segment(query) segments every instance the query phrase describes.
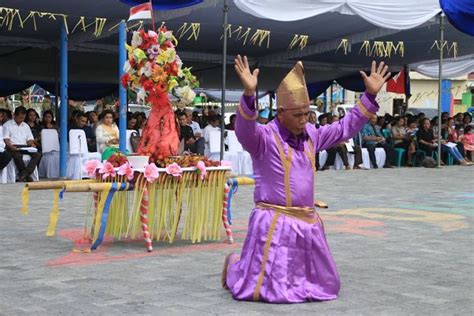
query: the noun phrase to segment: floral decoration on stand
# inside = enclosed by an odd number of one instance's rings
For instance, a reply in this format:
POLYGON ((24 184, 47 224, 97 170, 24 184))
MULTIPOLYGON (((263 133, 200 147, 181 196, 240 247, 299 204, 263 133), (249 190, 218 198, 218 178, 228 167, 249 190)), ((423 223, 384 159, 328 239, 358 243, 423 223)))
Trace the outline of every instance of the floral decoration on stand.
POLYGON ((182 67, 183 64, 180 58, 176 53, 177 40, 172 33, 163 26, 157 32, 150 30, 146 32, 142 29, 133 33, 131 45, 126 45, 128 52, 128 59, 124 66, 125 75, 122 78, 122 84, 125 88, 129 88, 136 92, 138 101, 147 102, 153 104, 157 104, 156 100, 161 98, 163 94, 171 93, 188 105, 194 100, 195 94, 193 89, 198 87, 199 83, 195 76, 191 74, 191 69, 182 67))

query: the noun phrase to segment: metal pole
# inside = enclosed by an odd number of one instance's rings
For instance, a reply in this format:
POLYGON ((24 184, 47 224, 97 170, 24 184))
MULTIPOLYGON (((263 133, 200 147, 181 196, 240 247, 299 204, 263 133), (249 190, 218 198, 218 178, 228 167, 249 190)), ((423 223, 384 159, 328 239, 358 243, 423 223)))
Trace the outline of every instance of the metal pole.
POLYGON ((123 154, 126 150, 126 140, 127 118, 127 93, 126 89, 122 86, 120 78, 124 75, 123 67, 125 63, 126 59, 126 50, 125 46, 126 40, 126 24, 124 20, 121 20, 119 27, 119 78, 118 82, 119 88, 119 149, 123 154))
POLYGON ((438 144, 437 159, 438 167, 441 167, 441 113, 442 91, 442 65, 443 61, 444 39, 444 14, 443 11, 440 15, 440 48, 439 67, 438 98, 438 133, 437 138, 438 144))
POLYGON ((68 125, 68 60, 68 37, 64 23, 64 22, 61 23, 60 40, 60 95, 61 99, 60 108, 60 177, 65 179, 67 170, 67 149, 68 145, 67 141, 68 125))
POLYGON ((222 162, 224 155, 224 143, 225 121, 225 110, 226 94, 225 96, 226 88, 226 76, 227 54, 227 20, 229 7, 228 9, 228 0, 224 0, 223 13, 223 51, 222 74, 222 81, 221 104, 221 131, 220 154, 220 159, 222 162))

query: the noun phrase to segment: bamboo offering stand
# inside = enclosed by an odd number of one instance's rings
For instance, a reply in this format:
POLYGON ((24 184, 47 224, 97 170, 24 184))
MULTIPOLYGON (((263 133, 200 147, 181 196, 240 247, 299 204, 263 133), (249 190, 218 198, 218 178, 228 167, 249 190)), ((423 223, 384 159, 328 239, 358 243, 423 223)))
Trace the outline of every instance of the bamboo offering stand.
POLYGON ((22 214, 28 214, 29 190, 54 190, 53 207, 50 214, 47 236, 54 236, 59 215, 59 200, 65 192, 91 192, 93 204, 87 208, 84 232, 84 237, 89 239, 91 252, 101 244, 105 235, 118 239, 125 238, 135 238, 142 235, 148 252, 152 250, 152 240, 174 242, 179 228, 181 228, 181 240, 190 240, 194 243, 211 240, 219 240, 221 220, 225 230, 228 244, 233 242, 232 231, 229 223, 230 209, 229 192, 234 184, 254 184, 253 178, 229 178, 230 167, 206 167, 206 178, 197 173, 194 167, 182 169, 182 174, 178 177, 167 174, 164 168, 158 168, 159 174, 157 179, 152 182, 147 181, 142 170, 136 169, 132 181, 120 175, 103 179, 52 181, 30 183, 26 184, 22 193, 22 214))

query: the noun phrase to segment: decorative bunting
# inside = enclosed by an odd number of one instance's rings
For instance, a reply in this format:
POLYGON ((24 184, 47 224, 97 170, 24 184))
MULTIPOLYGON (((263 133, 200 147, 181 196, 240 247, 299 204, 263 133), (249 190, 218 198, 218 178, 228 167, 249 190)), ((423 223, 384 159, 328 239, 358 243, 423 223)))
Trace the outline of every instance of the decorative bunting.
POLYGON ((176 32, 178 34, 178 38, 180 39, 184 36, 191 30, 191 32, 187 40, 194 38, 194 40, 197 40, 199 36, 200 30, 200 23, 189 23, 189 25, 188 27, 188 23, 184 23, 176 32))
POLYGON ((344 55, 347 55, 349 44, 348 40, 346 39, 341 39, 341 41, 336 50, 336 52, 341 48, 343 49, 344 55))
POLYGON ((270 31, 257 29, 256 31, 250 39, 250 41, 253 45, 257 45, 257 41, 258 42, 258 46, 261 46, 264 41, 267 40, 267 48, 269 48, 270 42, 270 31))
POLYGON ((296 44, 299 43, 298 47, 299 45, 300 50, 302 50, 307 46, 308 36, 309 35, 301 35, 295 34, 292 40, 289 45, 289 49, 293 49, 296 44))

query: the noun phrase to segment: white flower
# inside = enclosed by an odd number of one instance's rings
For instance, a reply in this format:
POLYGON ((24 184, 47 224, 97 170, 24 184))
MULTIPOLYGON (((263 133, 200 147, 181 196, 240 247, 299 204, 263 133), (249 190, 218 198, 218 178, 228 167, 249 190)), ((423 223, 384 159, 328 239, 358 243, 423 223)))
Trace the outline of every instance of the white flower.
POLYGON ((131 70, 131 66, 129 61, 127 60, 124 65, 123 67, 123 71, 126 73, 127 73, 131 70))
POLYGON ((140 88, 140 89, 137 94, 137 101, 140 102, 145 102, 146 94, 146 92, 144 88, 140 88))
POLYGON ((178 55, 176 55, 175 60, 180 72, 182 73, 182 70, 181 70, 183 63, 181 59, 178 55))
POLYGON ((184 103, 189 104, 194 100, 195 96, 196 96, 194 91, 188 86, 184 86, 186 87, 180 87, 176 89, 176 93, 178 96, 184 103))
POLYGON ((136 48, 142 44, 142 38, 139 32, 135 31, 133 33, 131 44, 133 48, 136 48))

